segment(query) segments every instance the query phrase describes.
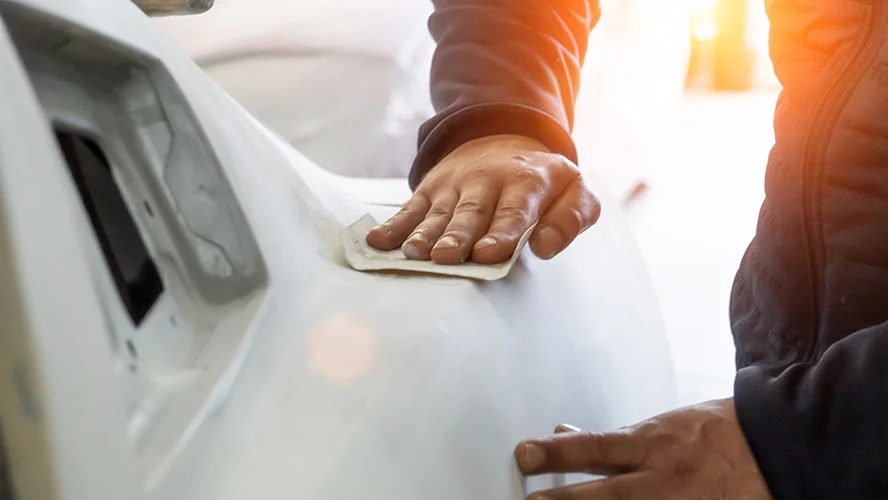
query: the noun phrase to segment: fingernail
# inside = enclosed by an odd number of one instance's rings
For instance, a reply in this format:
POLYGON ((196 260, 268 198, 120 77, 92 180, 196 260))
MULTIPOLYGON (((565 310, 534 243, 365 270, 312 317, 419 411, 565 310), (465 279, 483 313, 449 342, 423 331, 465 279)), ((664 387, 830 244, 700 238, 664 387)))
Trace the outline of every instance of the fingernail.
POLYGON ((403 244, 401 248, 406 257, 413 259, 417 258, 418 254, 418 249, 412 242, 408 241, 403 244))
POLYGON ((474 246, 474 250, 479 250, 493 246, 498 243, 495 237, 490 236, 486 236, 478 241, 474 246))
POLYGON ((545 463, 546 455, 545 450, 541 447, 532 443, 526 443, 523 448, 522 456, 522 460, 525 470, 534 470, 539 468, 545 463))
POLYGON ((405 244, 410 244, 415 245, 419 243, 427 244, 428 242, 425 236, 422 233, 418 232, 413 234, 406 240, 405 244))
POLYGON ((445 236, 439 240, 435 246, 436 249, 446 249, 459 247, 459 242, 452 236, 445 236))
POLYGON ((562 248, 563 244, 563 240, 560 234, 556 229, 547 226, 540 230, 539 237, 540 245, 546 248, 551 248, 552 250, 542 257, 549 260, 554 257, 562 248))
POLYGON ((425 238, 422 234, 414 234, 408 238, 408 240, 403 244, 401 248, 404 254, 410 259, 419 259, 423 258, 418 246, 417 243, 424 243, 426 247, 427 245, 425 238))
POLYGON ((372 231, 379 233, 383 235, 388 236, 391 232, 389 228, 386 224, 381 224, 372 229, 374 230, 372 231))

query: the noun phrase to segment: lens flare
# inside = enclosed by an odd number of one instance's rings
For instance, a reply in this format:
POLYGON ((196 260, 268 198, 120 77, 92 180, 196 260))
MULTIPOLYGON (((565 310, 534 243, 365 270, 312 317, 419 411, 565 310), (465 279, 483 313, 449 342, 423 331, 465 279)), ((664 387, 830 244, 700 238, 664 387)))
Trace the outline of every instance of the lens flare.
POLYGON ((313 372, 338 385, 349 385, 355 383, 373 370, 376 360, 376 335, 367 325, 355 318, 343 315, 333 315, 321 319, 311 330, 307 339, 307 347, 308 365, 313 372))

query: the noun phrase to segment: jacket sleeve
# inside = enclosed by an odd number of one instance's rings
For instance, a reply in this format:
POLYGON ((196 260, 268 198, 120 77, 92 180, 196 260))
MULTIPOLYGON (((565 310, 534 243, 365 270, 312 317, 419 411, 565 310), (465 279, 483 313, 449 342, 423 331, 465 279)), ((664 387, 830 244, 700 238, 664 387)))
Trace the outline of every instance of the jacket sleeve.
POLYGON ((888 322, 855 333, 831 346, 818 361, 797 364, 781 369, 752 366, 739 370, 735 382, 735 404, 741 425, 762 472, 776 500, 793 499, 820 500, 851 499, 888 499, 888 322))
POLYGON ((573 123, 573 110, 580 82, 580 71, 587 47, 589 34, 600 15, 598 0, 433 0, 435 10, 429 21, 430 31, 437 44, 431 71, 431 95, 437 114, 420 128, 418 141, 419 149, 409 176, 411 188, 415 189, 421 179, 434 165, 459 146, 471 140, 498 134, 524 135, 544 143, 553 151, 577 161, 576 149, 570 134, 573 123))

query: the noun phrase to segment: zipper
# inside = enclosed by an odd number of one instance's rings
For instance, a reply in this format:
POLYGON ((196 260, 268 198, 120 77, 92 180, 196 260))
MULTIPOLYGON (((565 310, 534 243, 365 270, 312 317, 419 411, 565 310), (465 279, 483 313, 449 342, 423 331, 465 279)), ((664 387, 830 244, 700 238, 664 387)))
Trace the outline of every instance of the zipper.
POLYGON ((817 357, 820 346, 821 309, 824 291, 822 271, 818 265, 821 259, 817 248, 823 248, 822 227, 817 226, 815 217, 820 215, 821 204, 815 195, 817 190, 821 187, 824 168, 823 162, 828 147, 829 131, 833 130, 840 115, 882 44, 882 37, 885 31, 885 23, 883 19, 883 0, 873 0, 871 17, 864 33, 854 51, 853 60, 841 70, 824 92, 824 96, 812 119, 813 125, 806 139, 804 154, 802 161, 802 191, 803 235, 805 242, 811 300, 811 331, 816 333, 813 343, 804 358, 805 362, 811 362, 817 357), (812 168, 804 168, 810 164, 812 168), (809 164, 809 158, 814 159, 809 164))

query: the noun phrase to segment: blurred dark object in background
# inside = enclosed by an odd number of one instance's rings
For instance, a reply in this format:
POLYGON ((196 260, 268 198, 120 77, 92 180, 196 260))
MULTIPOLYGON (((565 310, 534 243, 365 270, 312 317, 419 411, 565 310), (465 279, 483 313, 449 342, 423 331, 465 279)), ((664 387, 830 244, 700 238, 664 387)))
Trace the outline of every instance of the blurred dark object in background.
POLYGON ((691 56, 688 71, 687 86, 693 88, 706 88, 718 91, 748 91, 754 86, 757 54, 749 42, 750 34, 750 17, 749 0, 696 0, 692 11, 691 28, 691 56))
POLYGON ((2 426, 0 426, 0 500, 15 500, 12 491, 12 486, 9 469, 8 459, 6 455, 3 438, 3 433, 2 426))
POLYGON ((214 4, 214 0, 133 0, 137 6, 150 16, 159 16, 188 15, 204 13, 212 8, 214 4))

